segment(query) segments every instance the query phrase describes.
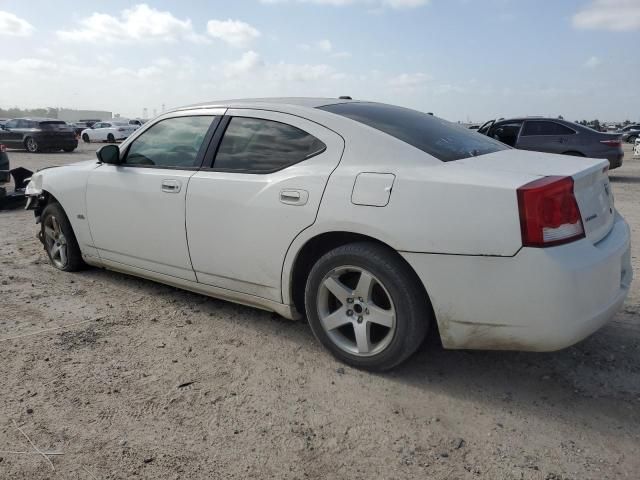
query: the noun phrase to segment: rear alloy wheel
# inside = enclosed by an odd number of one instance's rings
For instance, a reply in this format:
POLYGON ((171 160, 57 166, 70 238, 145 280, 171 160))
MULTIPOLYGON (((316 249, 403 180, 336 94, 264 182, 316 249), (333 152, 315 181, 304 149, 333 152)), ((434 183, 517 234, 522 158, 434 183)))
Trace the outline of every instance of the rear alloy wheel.
POLYGON ((28 152, 33 153, 35 153, 39 151, 39 146, 36 140, 32 137, 28 137, 25 141, 25 146, 28 152))
POLYGON ((82 138, 85 143, 90 143, 90 137, 86 133, 82 135, 82 138))
POLYGON ((57 268, 64 271, 75 271, 81 269, 84 265, 79 247, 72 228, 64 211, 58 203, 50 203, 43 211, 41 218, 41 240, 52 264, 57 268))
POLYGON ((113 134, 108 134, 107 138, 107 142, 111 143, 115 143, 115 138, 113 134))
POLYGON ((345 245, 329 252, 319 259, 312 269, 307 282, 305 294, 305 305, 310 325, 316 337, 339 359, 358 368, 381 371, 393 368, 414 353, 425 338, 431 317, 428 299, 419 284, 419 280, 397 254, 380 245, 362 242, 345 245))

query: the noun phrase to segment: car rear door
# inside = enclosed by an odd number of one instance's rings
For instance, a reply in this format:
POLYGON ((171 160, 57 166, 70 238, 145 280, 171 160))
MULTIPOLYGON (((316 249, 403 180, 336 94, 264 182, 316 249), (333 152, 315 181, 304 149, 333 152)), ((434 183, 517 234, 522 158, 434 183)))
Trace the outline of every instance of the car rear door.
POLYGON ((561 154, 575 149, 575 131, 559 123, 549 120, 526 120, 516 144, 516 148, 521 149, 561 154))
POLYGON ((286 253, 294 238, 303 230, 314 223, 324 189, 331 172, 339 163, 344 147, 344 142, 341 136, 323 126, 300 117, 277 112, 245 109, 229 109, 220 130, 225 129, 212 165, 196 173, 190 180, 186 203, 187 210, 186 219, 188 243, 193 266, 199 282, 280 302, 281 298, 281 272, 286 253))
POLYGON ((216 126, 224 110, 215 111, 210 110, 197 114, 177 113, 173 116, 163 118, 148 127, 121 152, 121 165, 103 164, 91 172, 87 185, 86 198, 88 219, 95 247, 102 259, 120 265, 194 281, 195 277, 190 261, 185 230, 185 200, 189 178, 198 170, 216 126))

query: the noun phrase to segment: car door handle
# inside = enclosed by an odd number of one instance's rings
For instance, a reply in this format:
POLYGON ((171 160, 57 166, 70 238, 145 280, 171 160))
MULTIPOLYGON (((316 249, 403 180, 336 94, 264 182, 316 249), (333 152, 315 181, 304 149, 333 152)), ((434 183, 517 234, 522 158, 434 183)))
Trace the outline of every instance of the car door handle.
POLYGON ((166 193, 179 193, 181 189, 181 184, 178 180, 164 179, 166 180, 162 180, 161 187, 162 191, 166 193))
POLYGON ((290 189, 280 191, 280 201, 285 204, 292 205, 305 205, 308 200, 308 193, 306 190, 290 189))

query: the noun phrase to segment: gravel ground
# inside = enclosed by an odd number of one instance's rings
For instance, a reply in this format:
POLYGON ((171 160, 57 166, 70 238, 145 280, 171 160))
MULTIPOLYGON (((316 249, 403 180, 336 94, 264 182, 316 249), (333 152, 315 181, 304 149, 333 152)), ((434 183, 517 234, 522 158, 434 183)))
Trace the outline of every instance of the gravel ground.
MULTIPOLYGON (((557 353, 445 351, 432 339, 406 364, 386 375, 369 374, 339 364, 317 344, 305 322, 290 322, 272 314, 208 298, 133 277, 96 269, 70 275, 54 270, 47 262, 30 211, 0 211, 0 479, 131 479, 279 478, 588 479, 638 478, 640 468, 640 290, 636 281, 625 307, 610 324, 580 344, 557 353), (55 471, 15 426, 19 426, 40 451, 63 453, 49 456, 55 471)), ((631 160, 630 145, 625 165, 610 174, 618 207, 633 227, 633 267, 639 272, 640 160, 631 160)), ((33 168, 92 157, 96 145, 82 145, 74 154, 31 154, 10 151, 12 165, 33 168)))

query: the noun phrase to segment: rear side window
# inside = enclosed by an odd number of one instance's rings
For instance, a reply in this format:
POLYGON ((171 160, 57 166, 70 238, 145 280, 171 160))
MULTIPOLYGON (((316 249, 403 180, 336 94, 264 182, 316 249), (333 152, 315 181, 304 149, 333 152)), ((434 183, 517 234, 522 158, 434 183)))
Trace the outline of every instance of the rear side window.
POLYGON ((305 160, 320 153, 326 149, 325 144, 310 134, 294 126, 274 121, 262 119, 238 117, 233 117, 227 128, 215 158, 214 165, 215 169, 248 173, 268 173, 277 171, 305 160))
POLYGON ((520 136, 531 136, 554 135, 570 135, 575 134, 575 131, 559 123, 546 121, 526 121, 522 132, 520 136))
POLYGON ((401 107, 375 103, 355 102, 330 105, 319 107, 320 109, 346 117, 374 128, 388 134, 425 152, 444 162, 457 160, 491 153, 509 148, 508 146, 478 133, 430 115, 417 111, 401 107))
POLYGON ((59 121, 45 121, 39 123, 39 127, 44 130, 54 130, 65 129, 69 126, 65 123, 67 122, 59 121))
POLYGON ((124 163, 125 165, 140 166, 154 166, 167 168, 181 168, 198 166, 196 160, 204 139, 213 120, 214 116, 192 116, 190 117, 179 117, 163 120, 155 124, 135 139, 129 148, 124 163))

